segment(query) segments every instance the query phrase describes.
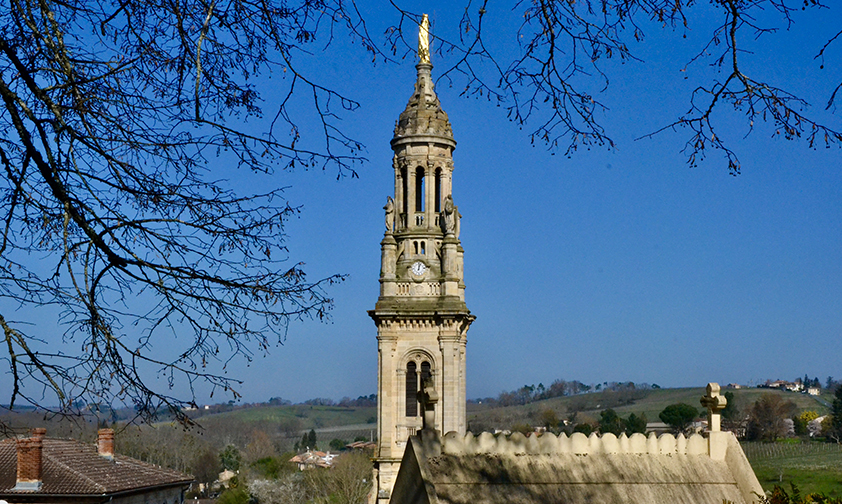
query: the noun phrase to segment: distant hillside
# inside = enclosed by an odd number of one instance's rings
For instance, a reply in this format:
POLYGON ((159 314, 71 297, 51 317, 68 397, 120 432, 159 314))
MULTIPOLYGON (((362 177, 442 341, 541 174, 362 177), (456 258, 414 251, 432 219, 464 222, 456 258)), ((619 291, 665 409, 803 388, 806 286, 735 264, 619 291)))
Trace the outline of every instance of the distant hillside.
MULTIPOLYGON (((644 413, 649 421, 659 421, 658 415, 667 405, 684 402, 700 409, 699 400, 705 392, 704 388, 678 388, 670 389, 655 389, 632 391, 590 393, 554 398, 519 406, 499 407, 488 407, 482 404, 470 404, 468 410, 468 430, 476 431, 511 428, 513 425, 524 424, 539 426, 542 413, 546 410, 552 410, 560 420, 567 418, 575 412, 577 421, 589 419, 596 420, 603 409, 612 408, 622 416, 632 413, 639 415, 644 413)), ((794 402, 799 410, 814 410, 821 414, 828 412, 827 406, 812 396, 770 389, 745 388, 728 391, 734 392, 737 405, 740 409, 748 408, 764 393, 779 394, 786 400, 794 402)))
MULTIPOLYGON (((335 406, 299 405, 257 405, 222 413, 206 415, 197 420, 206 432, 213 437, 222 436, 236 443, 241 438, 246 439, 254 430, 261 430, 281 444, 291 445, 300 438, 303 432, 315 429, 321 442, 336 438, 350 441, 357 437, 370 437, 376 425, 376 407, 361 407, 351 408, 335 406)), ((468 429, 474 432, 498 429, 509 429, 516 425, 542 426, 541 418, 546 410, 552 410, 558 419, 564 419, 576 414, 576 421, 595 421, 603 409, 612 408, 622 416, 645 414, 648 421, 659 421, 658 415, 667 405, 683 402, 702 410, 698 400, 704 393, 704 388, 661 389, 608 391, 553 398, 518 406, 501 407, 492 405, 468 403, 468 429)), ((730 391, 735 394, 737 406, 741 409, 749 408, 763 393, 779 394, 786 400, 794 402, 799 410, 814 410, 823 415, 829 410, 820 400, 808 395, 769 389, 744 388, 730 391)))
POLYGON ((353 407, 302 405, 285 405, 279 406, 261 405, 212 415, 207 415, 199 419, 199 423, 208 428, 227 423, 258 424, 270 423, 283 429, 295 432, 304 430, 326 428, 354 424, 376 423, 376 407, 353 407))
MULTIPOLYGON (((305 432, 315 428, 320 446, 326 446, 333 438, 349 442, 357 438, 371 439, 376 433, 376 406, 354 407, 307 405, 263 405, 241 405, 232 410, 218 413, 205 413, 196 420, 200 427, 192 433, 219 449, 231 443, 243 450, 260 433, 265 434, 281 452, 292 448, 305 432)), ((649 421, 658 421, 658 415, 667 405, 682 402, 692 405, 700 410, 699 399, 704 393, 704 388, 677 388, 673 389, 659 389, 606 391, 551 398, 517 406, 502 407, 485 403, 469 403, 467 407, 468 429, 476 433, 487 430, 508 429, 518 425, 541 426, 547 410, 551 410, 557 419, 562 420, 575 414, 578 422, 595 421, 603 409, 612 408, 625 418, 631 413, 644 414, 649 421)), ((0 413, 0 425, 17 428, 22 432, 31 427, 47 427, 51 436, 93 439, 97 423, 94 416, 78 422, 59 422, 47 420, 42 413, 30 411, 15 413, 0 413)), ((803 394, 767 389, 746 388, 733 390, 738 408, 746 409, 764 393, 779 394, 786 400, 792 400, 799 410, 814 410, 821 414, 828 413, 829 397, 816 398, 803 394)), ((163 421, 160 425, 169 425, 170 421, 163 421)))

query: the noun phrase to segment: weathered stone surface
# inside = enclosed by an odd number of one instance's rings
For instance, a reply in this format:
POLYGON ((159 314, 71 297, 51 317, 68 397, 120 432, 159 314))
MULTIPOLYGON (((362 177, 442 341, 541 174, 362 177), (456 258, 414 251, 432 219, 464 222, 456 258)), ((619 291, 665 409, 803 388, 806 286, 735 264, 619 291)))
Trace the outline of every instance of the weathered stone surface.
MULTIPOLYGON (((713 459, 707 452, 690 455, 678 452, 680 441, 670 434, 654 437, 632 436, 626 444, 612 435, 587 437, 577 433, 572 436, 573 453, 543 453, 544 445, 539 441, 530 448, 521 435, 485 437, 485 433, 476 438, 463 437, 459 445, 446 443, 442 451, 426 457, 419 438, 412 438, 390 502, 397 504, 434 503, 467 504, 525 504, 554 502, 573 503, 651 503, 679 502, 690 504, 708 504, 729 501, 735 504, 747 504, 758 500, 754 492, 762 491, 736 439, 729 432, 724 440, 727 454, 724 460, 713 459), (471 454, 472 444, 489 444, 490 438, 495 440, 494 449, 471 454), (653 441, 655 450, 640 454, 640 448, 652 448, 653 441)), ((685 443, 689 446, 705 440, 700 436, 693 436, 685 443)))

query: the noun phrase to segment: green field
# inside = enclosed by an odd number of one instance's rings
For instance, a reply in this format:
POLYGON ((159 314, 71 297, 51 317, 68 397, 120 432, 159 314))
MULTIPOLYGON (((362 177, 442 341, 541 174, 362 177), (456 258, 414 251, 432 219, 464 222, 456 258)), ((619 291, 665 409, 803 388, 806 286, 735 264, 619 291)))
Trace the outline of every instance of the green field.
POLYGON ((778 443, 744 442, 742 446, 764 490, 771 490, 774 485, 780 485, 788 491, 791 483, 795 483, 804 495, 809 492, 819 492, 831 497, 842 497, 842 445, 831 443, 806 442, 802 443, 778 443))
POLYGON ((269 422, 284 425, 293 424, 295 430, 332 427, 354 424, 363 424, 376 422, 376 407, 369 407, 349 408, 334 406, 317 406, 301 405, 271 406, 267 405, 241 409, 203 417, 198 420, 200 424, 207 424, 211 425, 224 422, 263 423, 269 422))

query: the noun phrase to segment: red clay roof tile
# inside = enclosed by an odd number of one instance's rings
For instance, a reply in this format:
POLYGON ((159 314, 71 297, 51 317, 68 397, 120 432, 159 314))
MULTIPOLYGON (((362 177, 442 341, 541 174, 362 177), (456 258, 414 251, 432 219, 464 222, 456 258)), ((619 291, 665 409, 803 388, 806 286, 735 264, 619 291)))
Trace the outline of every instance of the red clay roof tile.
MULTIPOLYGON (((69 494, 80 495, 93 494, 98 495, 124 492, 144 488, 182 484, 187 484, 193 481, 192 477, 174 470, 158 467, 135 459, 117 454, 110 461, 97 453, 96 447, 71 440, 44 438, 42 457, 43 464, 42 485, 38 494, 69 494)), ((0 442, 0 496, 7 494, 36 493, 32 491, 15 490, 17 458, 16 439, 7 439, 0 442)))

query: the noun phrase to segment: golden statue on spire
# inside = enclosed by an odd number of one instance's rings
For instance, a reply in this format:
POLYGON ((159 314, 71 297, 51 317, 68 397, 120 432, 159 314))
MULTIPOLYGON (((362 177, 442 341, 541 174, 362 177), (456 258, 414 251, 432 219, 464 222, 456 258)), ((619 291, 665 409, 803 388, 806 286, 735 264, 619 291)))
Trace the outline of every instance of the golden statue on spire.
POLYGON ((421 63, 430 63, 429 24, 428 14, 423 14, 422 20, 419 26, 418 45, 418 55, 421 63))

